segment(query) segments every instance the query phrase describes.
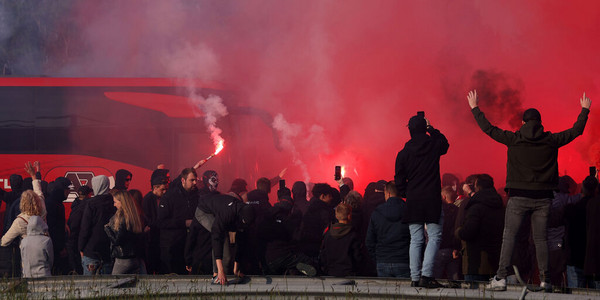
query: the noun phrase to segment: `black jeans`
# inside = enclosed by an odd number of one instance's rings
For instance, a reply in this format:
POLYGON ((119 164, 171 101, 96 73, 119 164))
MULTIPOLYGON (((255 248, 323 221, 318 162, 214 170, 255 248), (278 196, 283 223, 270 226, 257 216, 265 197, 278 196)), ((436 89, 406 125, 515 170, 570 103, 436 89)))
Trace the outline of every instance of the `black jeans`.
POLYGON ((547 221, 552 199, 548 198, 544 199, 536 199, 524 197, 510 197, 506 208, 505 217, 505 221, 499 266, 497 273, 497 278, 505 278, 508 274, 508 269, 511 265, 511 260, 514 248, 515 238, 520 227, 523 219, 527 214, 531 215, 531 226, 533 234, 533 239, 536 249, 536 254, 541 282, 550 282, 550 278, 548 270, 548 262, 549 258, 548 254, 547 235, 547 221))

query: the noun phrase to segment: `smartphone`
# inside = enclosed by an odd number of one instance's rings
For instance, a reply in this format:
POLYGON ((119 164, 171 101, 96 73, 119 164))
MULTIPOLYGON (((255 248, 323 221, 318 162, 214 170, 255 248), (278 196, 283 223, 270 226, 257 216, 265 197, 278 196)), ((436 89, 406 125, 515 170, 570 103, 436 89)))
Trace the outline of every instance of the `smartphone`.
POLYGON ((335 173, 334 178, 336 181, 341 179, 341 166, 335 166, 335 173))
POLYGON ((417 116, 422 117, 423 117, 424 119, 425 115, 424 111, 418 111, 417 114, 417 116))
POLYGON ((596 176, 597 171, 595 166, 590 166, 589 169, 589 175, 593 177, 597 177, 596 176))
POLYGON ((285 185, 285 181, 284 179, 280 179, 279 182, 279 188, 280 190, 285 188, 286 187, 285 185))

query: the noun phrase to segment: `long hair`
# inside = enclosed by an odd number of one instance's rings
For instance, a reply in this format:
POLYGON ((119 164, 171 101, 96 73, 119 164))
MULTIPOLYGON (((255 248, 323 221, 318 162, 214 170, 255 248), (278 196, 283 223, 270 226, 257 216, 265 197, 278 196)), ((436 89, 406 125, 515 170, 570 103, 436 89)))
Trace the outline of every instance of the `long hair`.
POLYGON ((26 214, 30 216, 42 216, 43 210, 41 202, 41 198, 32 190, 26 190, 21 194, 21 198, 19 207, 22 213, 26 214))
POLYGON ((142 227, 140 219, 133 199, 128 191, 116 191, 113 195, 114 198, 121 203, 121 208, 117 210, 114 217, 113 230, 118 231, 123 221, 126 229, 135 233, 142 233, 142 227))

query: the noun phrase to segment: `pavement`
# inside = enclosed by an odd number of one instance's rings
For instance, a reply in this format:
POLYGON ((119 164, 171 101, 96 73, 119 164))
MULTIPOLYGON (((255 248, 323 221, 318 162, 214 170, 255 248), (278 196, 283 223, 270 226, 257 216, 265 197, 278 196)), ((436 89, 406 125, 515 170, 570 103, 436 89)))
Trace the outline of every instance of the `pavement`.
POLYGON ((600 290, 574 289, 566 293, 524 292, 523 286, 509 285, 507 291, 490 291, 485 289, 483 283, 478 289, 454 288, 429 289, 410 287, 410 280, 381 278, 348 278, 316 277, 312 278, 283 276, 249 276, 244 284, 212 285, 210 276, 178 276, 174 275, 146 276, 63 276, 34 279, 18 279, 4 280, 0 282, 0 299, 86 299, 99 298, 122 299, 243 299, 409 299, 574 299, 600 299, 600 290))

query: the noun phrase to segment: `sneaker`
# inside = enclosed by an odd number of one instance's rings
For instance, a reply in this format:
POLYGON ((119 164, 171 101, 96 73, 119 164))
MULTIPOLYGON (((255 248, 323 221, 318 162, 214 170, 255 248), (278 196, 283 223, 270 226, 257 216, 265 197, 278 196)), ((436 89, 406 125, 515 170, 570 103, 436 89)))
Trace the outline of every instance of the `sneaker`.
POLYGON ((553 288, 551 283, 547 282, 541 282, 540 284, 540 288, 542 288, 545 292, 549 293, 553 292, 553 288))
POLYGON ((411 281, 411 285, 409 286, 414 287, 419 287, 419 281, 411 281))
POLYGON ((214 285, 220 285, 220 283, 217 276, 213 276, 212 279, 211 284, 214 285))
POLYGON ((303 274, 309 277, 313 277, 316 276, 316 270, 312 265, 303 263, 298 263, 296 266, 297 269, 303 274))
POLYGON ((429 289, 438 288, 442 288, 445 286, 441 284, 438 281, 431 277, 423 276, 421 276, 421 278, 419 282, 419 285, 420 287, 424 287, 429 289))
POLYGON ((495 275, 494 277, 490 279, 490 283, 486 285, 486 289, 496 291, 505 291, 506 289, 506 279, 498 279, 495 275))

